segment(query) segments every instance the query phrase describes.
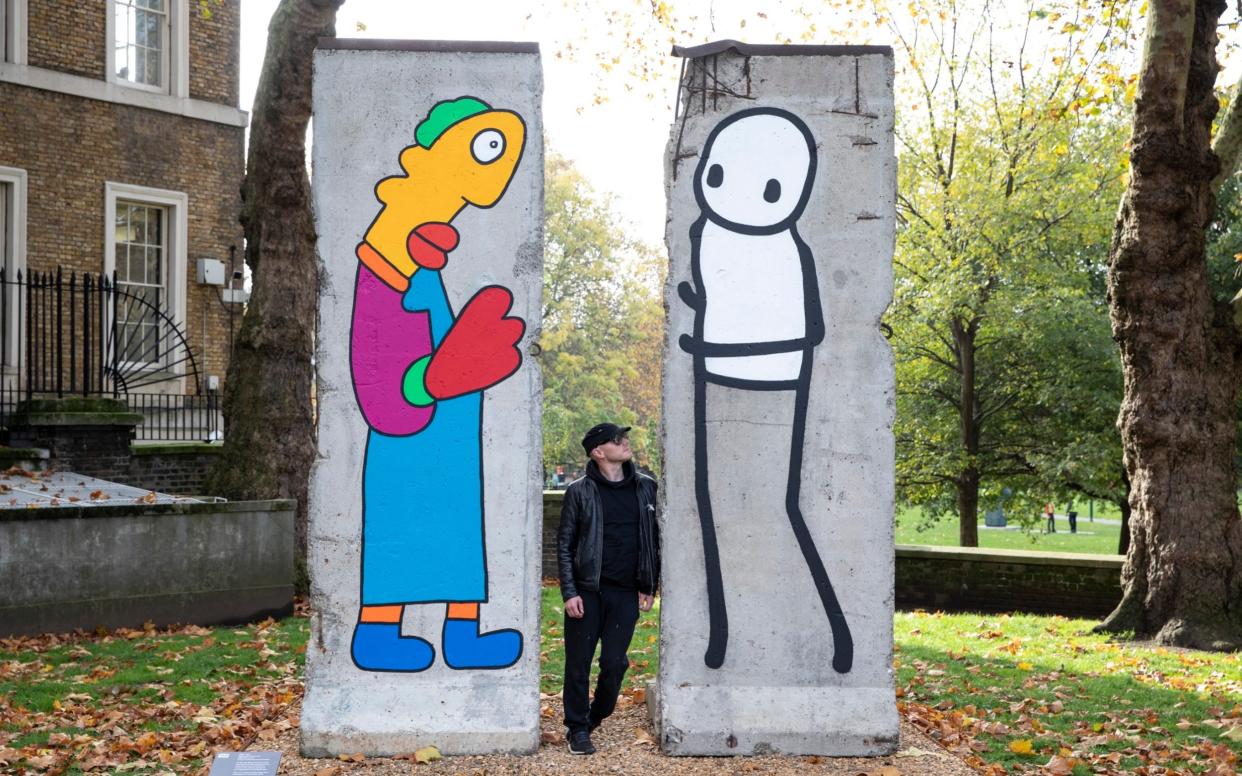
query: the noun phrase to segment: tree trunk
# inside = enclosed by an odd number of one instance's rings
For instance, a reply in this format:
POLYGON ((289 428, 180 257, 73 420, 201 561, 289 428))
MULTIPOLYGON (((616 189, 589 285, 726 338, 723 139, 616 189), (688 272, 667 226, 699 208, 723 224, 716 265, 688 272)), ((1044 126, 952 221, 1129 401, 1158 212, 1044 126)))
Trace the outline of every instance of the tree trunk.
POLYGON ((956 356, 961 378, 959 398, 959 437, 962 450, 966 454, 968 462, 965 469, 959 473, 955 481, 959 516, 959 545, 965 547, 978 547, 978 511, 980 476, 976 463, 979 450, 980 431, 976 409, 977 399, 976 395, 975 344, 979 321, 975 319, 967 323, 954 318, 950 324, 956 356))
POLYGON ((960 474, 956 482, 958 512, 959 510, 959 545, 965 547, 978 547, 978 508, 980 476, 977 470, 971 468, 960 474))
POLYGON ((1239 341, 1227 305, 1214 305, 1206 271, 1205 232, 1213 211, 1212 181, 1220 166, 1210 147, 1211 124, 1219 106, 1214 94, 1216 23, 1226 4, 1221 0, 1153 0, 1134 116, 1130 181, 1121 203, 1110 254, 1108 289, 1114 336, 1121 348, 1125 392, 1119 421, 1131 491, 1130 545, 1122 575, 1123 602, 1098 628, 1176 645, 1223 650, 1242 646, 1242 526, 1237 507, 1234 457, 1239 341))
POLYGON ((1129 499, 1132 491, 1128 474, 1123 467, 1122 474, 1124 489, 1123 497, 1117 502, 1120 510, 1121 522, 1117 555, 1128 555, 1130 543, 1130 523, 1132 512, 1129 499))
POLYGON ((234 348, 224 391, 225 449, 209 475, 208 491, 233 499, 292 498, 297 500, 296 538, 299 559, 305 558, 308 479, 315 452, 312 394, 312 358, 319 286, 315 232, 306 162, 306 135, 311 109, 312 54, 319 38, 334 35, 335 15, 343 0, 282 0, 270 22, 266 56, 252 112, 241 218, 246 240, 246 260, 252 272, 252 292, 234 348))

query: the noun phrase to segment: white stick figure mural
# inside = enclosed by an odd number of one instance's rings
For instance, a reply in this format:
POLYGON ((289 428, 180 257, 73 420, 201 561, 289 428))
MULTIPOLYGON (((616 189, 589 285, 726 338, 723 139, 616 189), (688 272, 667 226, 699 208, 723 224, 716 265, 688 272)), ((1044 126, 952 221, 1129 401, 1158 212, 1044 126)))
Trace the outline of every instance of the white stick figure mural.
POLYGON ((704 661, 709 668, 720 668, 725 662, 728 642, 728 622, 716 527, 713 517, 707 421, 707 383, 748 391, 793 392, 794 402, 790 455, 785 474, 785 512, 831 628, 834 643, 833 668, 839 673, 849 673, 853 663, 853 637, 800 506, 804 438, 814 349, 826 336, 813 251, 798 234, 797 224, 810 196, 817 168, 816 142, 804 121, 786 110, 765 107, 737 111, 719 122, 708 136, 695 171, 693 189, 701 213, 690 229, 692 282, 678 285, 679 297, 695 311, 693 335, 682 335, 680 347, 693 357, 695 432, 695 493, 703 538, 710 633, 704 661))

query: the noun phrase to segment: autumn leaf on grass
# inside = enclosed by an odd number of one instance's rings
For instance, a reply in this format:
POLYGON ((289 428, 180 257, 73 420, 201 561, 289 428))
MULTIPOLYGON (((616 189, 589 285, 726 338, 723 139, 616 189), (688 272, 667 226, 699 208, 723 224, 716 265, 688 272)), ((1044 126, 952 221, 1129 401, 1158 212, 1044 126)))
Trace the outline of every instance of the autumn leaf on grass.
POLYGON ((1221 732, 1221 737, 1234 741, 1242 742, 1242 725, 1237 725, 1222 733, 1221 732))
POLYGON ((1055 755, 1044 765, 1044 772, 1056 776, 1069 776, 1073 771, 1074 766, 1077 764, 1077 760, 1070 758, 1068 759, 1059 755, 1055 755))
POLYGON ((436 746, 430 745, 415 751, 413 759, 418 764, 425 764, 442 759, 442 755, 436 746))
POLYGON ((1011 752, 1021 755, 1029 755, 1033 754, 1033 742, 1029 739, 1020 739, 1009 742, 1008 747, 1011 752))
POLYGON ((339 754, 336 759, 346 762, 363 762, 365 759, 365 755, 361 753, 356 753, 352 754, 339 754))

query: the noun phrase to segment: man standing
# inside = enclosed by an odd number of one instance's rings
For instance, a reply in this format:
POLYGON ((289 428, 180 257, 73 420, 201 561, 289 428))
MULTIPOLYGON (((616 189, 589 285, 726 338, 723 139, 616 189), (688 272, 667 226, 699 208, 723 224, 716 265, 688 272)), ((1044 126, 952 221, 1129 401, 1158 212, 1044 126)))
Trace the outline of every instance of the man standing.
POLYGON ((627 651, 640 611, 650 611, 659 577, 660 557, 655 505, 657 485, 653 479, 634 470, 627 432, 631 429, 606 422, 592 427, 581 440, 588 459, 586 476, 571 483, 565 493, 557 550, 559 578, 564 604, 565 671, 563 693, 569 752, 586 756, 595 752, 589 733, 613 712, 629 662, 627 651), (601 642, 598 681, 593 699, 588 703, 590 666, 597 644, 601 642))

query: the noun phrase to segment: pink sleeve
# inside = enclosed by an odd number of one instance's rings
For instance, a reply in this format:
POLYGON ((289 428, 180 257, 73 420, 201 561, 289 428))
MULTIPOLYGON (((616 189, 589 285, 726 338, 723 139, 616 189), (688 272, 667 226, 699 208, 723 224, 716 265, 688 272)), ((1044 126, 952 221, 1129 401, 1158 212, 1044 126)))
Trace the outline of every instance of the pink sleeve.
POLYGON ((415 407, 404 400, 402 382, 409 365, 432 352, 429 314, 425 311, 410 312, 403 308, 401 294, 384 283, 365 265, 360 264, 356 281, 351 333, 351 372, 357 402, 368 425, 380 433, 396 436, 408 436, 424 429, 434 415, 434 406, 415 407))

